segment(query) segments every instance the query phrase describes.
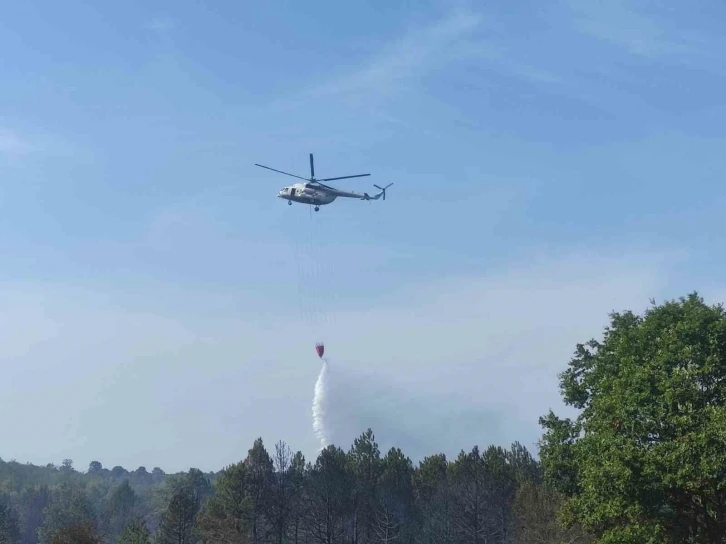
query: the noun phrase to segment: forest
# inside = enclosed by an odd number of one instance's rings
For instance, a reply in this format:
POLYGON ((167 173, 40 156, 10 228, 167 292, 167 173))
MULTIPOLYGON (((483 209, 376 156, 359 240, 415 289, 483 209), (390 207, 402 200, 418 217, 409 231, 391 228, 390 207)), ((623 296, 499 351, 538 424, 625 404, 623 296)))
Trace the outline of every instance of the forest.
POLYGON ((11 462, 0 462, 3 501, 0 514, 8 543, 79 542, 160 543, 225 542, 305 543, 449 541, 509 542, 517 532, 527 541, 528 532, 551 531, 555 504, 541 486, 541 468, 524 447, 516 443, 508 450, 493 446, 481 451, 476 447, 451 462, 442 455, 431 455, 416 466, 397 448, 381 453, 370 428, 346 452, 332 445, 321 451, 312 463, 280 440, 269 452, 260 438, 254 442, 246 458, 213 475, 195 469, 168 476, 158 468, 148 472, 143 466, 130 473, 119 466, 109 470, 94 461, 84 473, 74 470, 69 459, 60 467, 37 467, 11 462))
POLYGON ((551 411, 539 419, 544 430, 536 457, 519 443, 461 451, 453 460, 434 453, 415 464, 398 447, 381 452, 372 429, 365 430, 347 450, 331 444, 310 461, 281 440, 268 449, 260 438, 253 443, 245 458, 213 474, 192 468, 180 474, 166 474, 161 470, 106 468, 94 460, 86 470, 76 471, 71 460, 43 467, 0 460, 0 544, 170 543, 332 544, 587 543, 726 543, 726 315, 721 305, 708 306, 696 293, 651 307, 643 314, 613 313, 601 339, 578 344, 566 369, 559 376, 563 402, 580 412, 576 420, 562 419, 551 411))

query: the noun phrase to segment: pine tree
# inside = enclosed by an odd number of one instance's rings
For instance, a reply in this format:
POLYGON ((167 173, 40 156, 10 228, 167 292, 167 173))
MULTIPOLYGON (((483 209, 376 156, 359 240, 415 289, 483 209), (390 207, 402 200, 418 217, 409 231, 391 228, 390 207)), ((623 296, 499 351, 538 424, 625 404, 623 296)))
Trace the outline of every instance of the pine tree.
POLYGON ((171 499, 167 508, 162 517, 157 535, 160 544, 191 544, 195 542, 196 532, 196 519, 200 506, 198 497, 195 490, 189 482, 185 480, 176 490, 171 499))
POLYGON ((206 542, 228 543, 233 544, 237 543, 241 544, 249 542, 251 533, 253 510, 252 500, 248 488, 247 470, 248 466, 243 462, 239 462, 224 469, 216 482, 214 494, 207 503, 205 510, 200 516, 199 521, 201 532, 206 542))
POLYGON ((151 534, 146 524, 140 516, 136 516, 127 524, 119 536, 116 544, 151 544, 151 534))

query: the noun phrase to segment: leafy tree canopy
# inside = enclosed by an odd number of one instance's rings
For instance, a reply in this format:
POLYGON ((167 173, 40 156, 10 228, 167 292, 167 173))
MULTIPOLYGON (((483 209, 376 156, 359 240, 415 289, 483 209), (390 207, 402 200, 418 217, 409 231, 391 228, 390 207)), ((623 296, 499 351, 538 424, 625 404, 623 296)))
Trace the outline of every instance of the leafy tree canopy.
POLYGON ((580 411, 575 420, 558 418, 552 411, 539 421, 545 430, 540 449, 546 480, 567 496, 563 516, 571 521, 576 519, 606 543, 722 542, 726 535, 726 314, 721 306, 709 306, 695 293, 690 296, 650 307, 641 317, 629 312, 613 313, 602 340, 579 344, 567 370, 560 375, 560 387, 565 403, 580 411))

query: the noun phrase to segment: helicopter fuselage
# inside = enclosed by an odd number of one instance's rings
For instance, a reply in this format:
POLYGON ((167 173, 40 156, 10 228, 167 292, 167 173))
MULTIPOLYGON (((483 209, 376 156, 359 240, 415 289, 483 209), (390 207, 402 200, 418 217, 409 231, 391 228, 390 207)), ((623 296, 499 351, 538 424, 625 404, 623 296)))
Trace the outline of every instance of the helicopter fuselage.
POLYGON ((338 195, 331 193, 332 192, 309 187, 304 183, 300 183, 282 188, 277 195, 280 198, 293 202, 314 205, 324 205, 332 203, 336 199, 338 195))

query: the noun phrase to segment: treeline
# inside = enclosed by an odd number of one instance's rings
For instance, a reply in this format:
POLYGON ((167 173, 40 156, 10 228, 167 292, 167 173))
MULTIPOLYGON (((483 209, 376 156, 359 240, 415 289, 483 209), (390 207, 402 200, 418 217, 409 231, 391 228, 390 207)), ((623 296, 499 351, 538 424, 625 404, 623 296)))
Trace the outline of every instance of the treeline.
POLYGON ((281 441, 269 452, 258 438, 246 458, 213 475, 195 469, 169 476, 159 469, 128 472, 118 466, 109 471, 94 461, 86 473, 76 472, 67 460, 61 468, 0 462, 0 544, 74 544, 97 543, 142 544, 240 543, 265 544, 474 543, 591 542, 577 526, 564 529, 555 520, 560 497, 542 483, 542 468, 519 442, 506 449, 492 446, 481 452, 477 446, 452 461, 442 454, 432 455, 416 465, 397 447, 382 454, 370 429, 357 438, 348 452, 332 445, 321 451, 313 463, 281 441))
MULTIPOLYGON (((153 528, 157 512, 166 507, 166 487, 170 482, 188 477, 187 473, 168 475, 156 466, 150 473, 142 466, 131 472, 118 465, 110 470, 103 468, 99 461, 91 462, 86 472, 80 472, 74 469, 71 459, 64 460, 61 466, 50 464, 43 467, 15 462, 5 462, 0 458, 0 544, 50 542, 59 529, 72 524, 79 519, 92 522, 93 534, 111 536, 110 543, 124 526, 128 515, 139 516, 153 528)), ((215 474, 207 474, 207 478, 213 482, 215 474)), ((192 469, 189 474, 199 472, 192 469)))
POLYGON ((195 469, 168 476, 158 469, 129 472, 118 466, 108 471, 95 462, 84 475, 74 470, 69 460, 60 467, 42 467, 0 462, 0 544, 84 544, 88 543, 173 544, 453 544, 536 543, 707 544, 726 543, 726 311, 722 305, 708 306, 695 294, 652 307, 640 317, 631 312, 613 313, 601 339, 578 344, 566 370, 560 374, 560 389, 564 402, 578 411, 576 419, 561 418, 551 411, 539 420, 545 431, 540 442, 541 465, 521 444, 461 452, 455 460, 434 454, 415 465, 396 447, 382 455, 370 429, 355 440, 348 452, 330 445, 311 462, 280 441, 270 453, 258 438, 244 459, 213 475, 195 469))

